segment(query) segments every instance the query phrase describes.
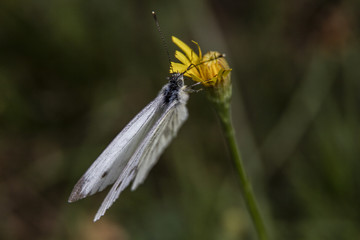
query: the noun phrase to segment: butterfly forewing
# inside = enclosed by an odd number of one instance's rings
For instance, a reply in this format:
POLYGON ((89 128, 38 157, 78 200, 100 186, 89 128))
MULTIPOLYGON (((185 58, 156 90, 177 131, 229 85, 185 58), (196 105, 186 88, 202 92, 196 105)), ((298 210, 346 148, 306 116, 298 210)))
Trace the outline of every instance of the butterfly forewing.
POLYGON ((134 118, 116 137, 108 146, 80 179, 75 186, 69 198, 69 202, 73 202, 91 195, 102 190, 116 181, 131 157, 134 153, 141 142, 148 133, 153 125, 162 113, 159 109, 159 107, 162 103, 162 96, 160 95, 150 103, 138 114, 134 118))

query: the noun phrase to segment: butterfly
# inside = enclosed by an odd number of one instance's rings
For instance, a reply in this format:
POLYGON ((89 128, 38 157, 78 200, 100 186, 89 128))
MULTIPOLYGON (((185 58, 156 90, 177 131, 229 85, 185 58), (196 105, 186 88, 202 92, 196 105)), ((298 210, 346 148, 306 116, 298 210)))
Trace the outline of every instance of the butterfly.
POLYGON ((130 121, 127 125, 106 148, 80 179, 75 186, 69 198, 68 202, 73 202, 87 197, 103 190, 108 186, 112 184, 111 188, 95 216, 94 222, 98 220, 115 201, 123 190, 132 183, 131 190, 135 190, 145 179, 148 174, 172 139, 176 136, 178 131, 188 117, 188 112, 186 106, 189 97, 188 92, 197 91, 184 85, 184 73, 172 73, 168 79, 168 83, 164 85, 156 98, 152 101, 130 121))

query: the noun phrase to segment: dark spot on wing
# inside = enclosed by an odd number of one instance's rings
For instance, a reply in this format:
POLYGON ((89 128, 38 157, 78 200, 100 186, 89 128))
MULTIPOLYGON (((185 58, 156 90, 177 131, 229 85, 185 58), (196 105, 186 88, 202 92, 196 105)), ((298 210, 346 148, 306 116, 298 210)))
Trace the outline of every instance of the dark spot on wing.
POLYGON ((108 175, 108 171, 106 171, 102 174, 101 178, 103 178, 107 176, 108 175))

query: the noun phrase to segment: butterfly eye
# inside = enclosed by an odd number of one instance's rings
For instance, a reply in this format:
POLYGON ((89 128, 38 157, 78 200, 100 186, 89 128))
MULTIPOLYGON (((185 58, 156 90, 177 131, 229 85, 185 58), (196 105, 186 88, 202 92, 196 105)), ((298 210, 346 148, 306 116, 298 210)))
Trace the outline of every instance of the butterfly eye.
POLYGON ((183 78, 180 76, 179 76, 176 81, 177 85, 180 87, 182 87, 184 84, 183 78))

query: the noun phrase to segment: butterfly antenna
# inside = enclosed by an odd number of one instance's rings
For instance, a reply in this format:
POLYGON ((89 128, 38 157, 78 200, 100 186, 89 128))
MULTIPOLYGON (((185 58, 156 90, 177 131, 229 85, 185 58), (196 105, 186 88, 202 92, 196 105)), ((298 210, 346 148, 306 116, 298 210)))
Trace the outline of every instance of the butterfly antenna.
POLYGON ((212 61, 222 58, 226 57, 225 56, 225 54, 219 54, 218 56, 214 55, 214 57, 209 59, 210 60, 203 61, 197 64, 193 64, 192 62, 182 74, 186 74, 185 73, 193 68, 197 68, 198 66, 208 62, 212 61))
POLYGON ((156 25, 160 35, 163 45, 165 48, 167 54, 170 67, 171 72, 173 72, 172 63, 171 65, 171 60, 168 48, 168 45, 167 45, 163 34, 160 27, 159 22, 157 18, 157 16, 155 12, 156 11, 152 11, 152 14, 154 18, 156 25))

